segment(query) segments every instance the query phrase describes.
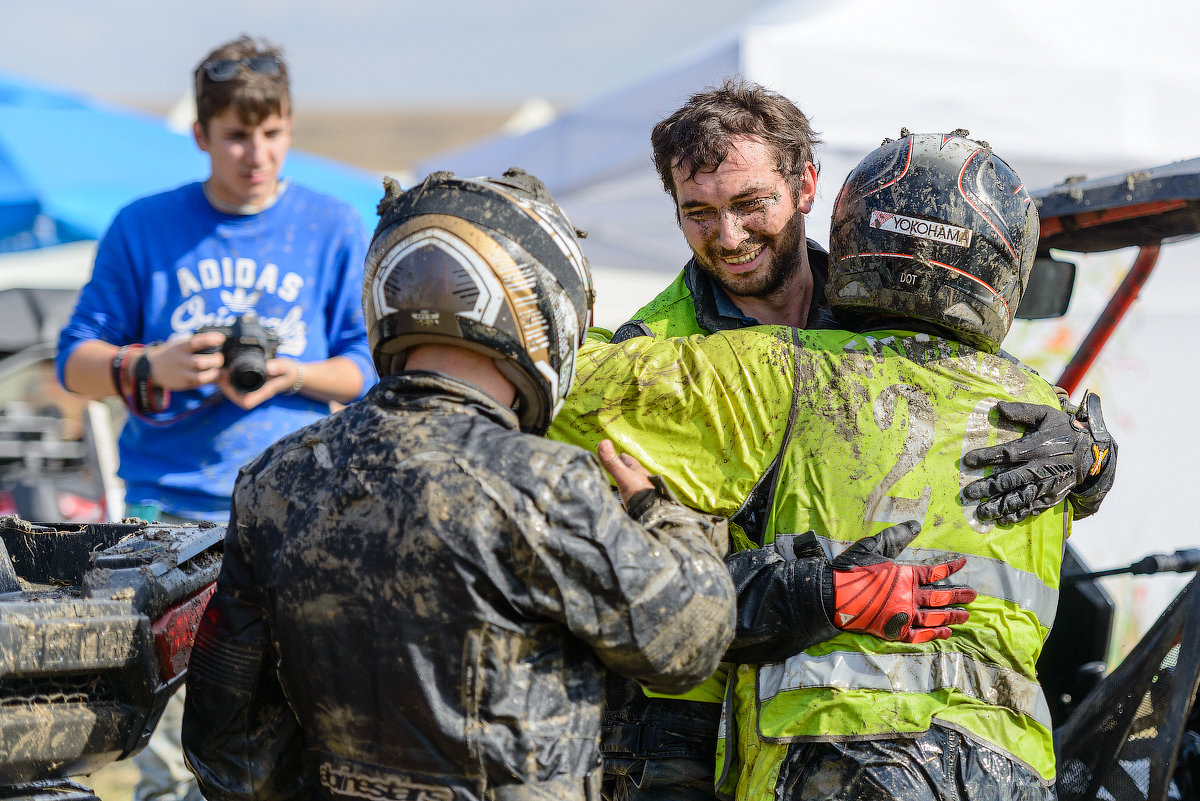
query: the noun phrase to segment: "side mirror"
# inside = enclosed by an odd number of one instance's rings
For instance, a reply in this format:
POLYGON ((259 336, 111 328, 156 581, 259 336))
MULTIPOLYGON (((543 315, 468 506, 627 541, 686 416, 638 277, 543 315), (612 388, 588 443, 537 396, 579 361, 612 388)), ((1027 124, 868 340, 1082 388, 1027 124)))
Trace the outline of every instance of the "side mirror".
POLYGON ((1054 318, 1063 316, 1067 311, 1072 293, 1076 267, 1074 263, 1055 259, 1049 256, 1038 256, 1035 261, 1030 273, 1027 286, 1015 314, 1017 318, 1033 320, 1054 318))

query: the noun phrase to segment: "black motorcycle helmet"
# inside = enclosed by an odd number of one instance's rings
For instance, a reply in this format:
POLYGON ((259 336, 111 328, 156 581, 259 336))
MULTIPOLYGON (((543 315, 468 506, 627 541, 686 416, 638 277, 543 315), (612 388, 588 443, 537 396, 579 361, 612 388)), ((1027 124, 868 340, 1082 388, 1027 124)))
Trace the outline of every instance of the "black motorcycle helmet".
POLYGON ((574 374, 576 351, 590 325, 593 291, 589 267, 577 241, 578 233, 538 179, 512 168, 501 178, 456 178, 450 173, 435 173, 406 192, 392 179, 385 180, 386 194, 379 207, 380 219, 367 255, 364 278, 363 305, 372 355, 380 376, 402 371, 407 351, 417 344, 438 343, 468 348, 492 356, 498 368, 517 390, 515 408, 523 431, 544 434, 570 388, 574 374))
POLYGON ((972 140, 964 129, 945 134, 911 134, 903 129, 900 140, 889 140, 865 157, 848 176, 836 200, 831 223, 828 301, 841 315, 855 321, 874 316, 922 319, 981 349, 994 353, 1007 333, 1027 283, 1038 240, 1039 224, 1036 210, 1018 175, 983 142, 972 140))

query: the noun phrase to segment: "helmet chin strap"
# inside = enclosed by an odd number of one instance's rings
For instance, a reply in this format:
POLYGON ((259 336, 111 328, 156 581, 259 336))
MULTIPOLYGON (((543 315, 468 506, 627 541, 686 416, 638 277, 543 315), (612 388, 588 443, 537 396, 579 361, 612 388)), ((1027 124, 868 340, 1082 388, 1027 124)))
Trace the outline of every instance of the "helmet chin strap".
POLYGON ((528 427, 532 425, 541 407, 539 403, 542 397, 541 391, 530 381, 529 376, 516 365, 511 359, 497 358, 493 360, 497 370, 505 376, 514 388, 514 399, 511 406, 516 411, 524 426, 528 427))
POLYGON ((402 351, 391 356, 390 365, 383 375, 393 375, 404 370, 407 359, 407 351, 402 351))

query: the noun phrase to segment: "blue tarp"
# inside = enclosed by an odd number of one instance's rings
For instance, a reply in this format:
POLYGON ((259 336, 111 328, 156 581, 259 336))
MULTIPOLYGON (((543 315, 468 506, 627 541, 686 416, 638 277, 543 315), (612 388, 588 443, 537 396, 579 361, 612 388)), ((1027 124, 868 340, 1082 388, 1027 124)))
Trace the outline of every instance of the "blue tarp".
MULTIPOLYGON (((99 238, 119 208, 134 199, 208 176, 208 160, 189 136, 173 132, 153 116, 99 102, 86 96, 0 72, 0 253, 99 238)), ((291 150, 283 174, 295 181, 345 200, 356 207, 370 230, 374 225, 376 204, 382 195, 380 177, 331 160, 291 150)))

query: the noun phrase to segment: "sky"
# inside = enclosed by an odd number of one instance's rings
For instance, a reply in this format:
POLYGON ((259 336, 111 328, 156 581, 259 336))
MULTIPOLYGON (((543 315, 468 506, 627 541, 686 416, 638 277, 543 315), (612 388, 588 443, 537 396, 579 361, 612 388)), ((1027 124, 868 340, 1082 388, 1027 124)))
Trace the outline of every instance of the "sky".
POLYGON ((219 44, 244 33, 264 37, 285 48, 297 103, 317 107, 367 108, 484 105, 511 107, 534 95, 564 105, 616 87, 701 45, 741 18, 771 4, 771 0, 743 0, 737 4, 716 0, 608 0, 587 3, 558 0, 412 2, 408 0, 319 0, 301 3, 282 0, 215 0, 189 4, 156 0, 97 2, 92 0, 0 0, 0 70, 74 88, 107 100, 165 107, 184 94, 188 75, 204 55, 219 44))

